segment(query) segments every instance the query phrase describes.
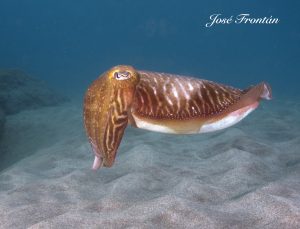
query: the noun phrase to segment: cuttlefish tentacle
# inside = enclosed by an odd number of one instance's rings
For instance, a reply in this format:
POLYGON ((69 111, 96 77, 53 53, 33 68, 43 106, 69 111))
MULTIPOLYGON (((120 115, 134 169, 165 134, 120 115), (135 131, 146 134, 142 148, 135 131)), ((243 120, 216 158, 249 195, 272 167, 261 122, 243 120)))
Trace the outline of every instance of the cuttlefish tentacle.
POLYGON ((201 133, 219 130, 233 125, 241 120, 257 107, 261 99, 271 99, 271 89, 269 85, 263 82, 255 86, 242 90, 205 80, 169 74, 144 71, 138 71, 130 66, 116 66, 99 77, 89 88, 86 94, 84 104, 84 118, 86 130, 95 155, 95 159, 93 168, 96 169, 102 166, 111 167, 114 162, 117 150, 120 144, 125 128, 129 124, 135 127, 161 132, 177 134, 190 134, 201 133))

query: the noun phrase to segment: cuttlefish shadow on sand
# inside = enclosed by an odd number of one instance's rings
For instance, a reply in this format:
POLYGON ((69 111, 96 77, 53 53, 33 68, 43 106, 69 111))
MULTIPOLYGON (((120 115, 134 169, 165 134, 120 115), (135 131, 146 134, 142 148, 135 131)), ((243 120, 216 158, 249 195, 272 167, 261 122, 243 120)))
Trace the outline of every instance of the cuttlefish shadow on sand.
POLYGON ((95 159, 93 165, 93 169, 97 169, 102 166, 107 167, 111 167, 114 163, 117 150, 119 146, 126 127, 129 123, 134 127, 165 133, 180 134, 195 134, 215 131, 229 127, 239 122, 257 107, 261 99, 271 99, 271 89, 269 85, 263 82, 255 86, 242 90, 228 86, 205 80, 170 74, 136 70, 130 66, 119 65, 112 68, 98 77, 87 90, 84 101, 84 122, 88 137, 95 155, 95 159))

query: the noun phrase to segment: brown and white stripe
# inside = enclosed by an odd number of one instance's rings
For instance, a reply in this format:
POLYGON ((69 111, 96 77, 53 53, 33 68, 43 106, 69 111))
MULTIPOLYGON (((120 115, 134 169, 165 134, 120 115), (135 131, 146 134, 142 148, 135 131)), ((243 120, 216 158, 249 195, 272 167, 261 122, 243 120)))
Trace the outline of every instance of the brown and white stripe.
POLYGON ((132 107, 133 112, 137 113, 141 116, 157 119, 178 119, 183 120, 198 117, 208 117, 224 111, 228 107, 238 101, 243 92, 244 91, 227 86, 209 81, 169 74, 144 71, 139 71, 140 77, 140 82, 137 86, 136 91, 136 95, 132 107))

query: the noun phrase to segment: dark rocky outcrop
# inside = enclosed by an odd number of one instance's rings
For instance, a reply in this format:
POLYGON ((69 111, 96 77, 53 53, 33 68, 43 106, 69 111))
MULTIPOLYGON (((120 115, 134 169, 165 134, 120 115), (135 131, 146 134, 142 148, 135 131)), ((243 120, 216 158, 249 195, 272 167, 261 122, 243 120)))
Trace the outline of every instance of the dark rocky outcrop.
POLYGON ((33 109, 45 106, 57 105, 68 100, 64 96, 59 95, 50 89, 42 82, 38 80, 31 77, 22 71, 18 70, 0 70, 0 106, 6 114, 13 114, 18 112, 22 110, 33 109))
MULTIPOLYGON (((41 131, 39 133, 35 130, 42 129, 46 129, 45 132, 47 133, 47 124, 49 122, 49 126, 53 124, 50 120, 45 110, 52 108, 46 108, 49 106, 64 105, 63 103, 69 100, 65 97, 58 94, 49 88, 42 81, 32 78, 25 73, 19 70, 0 70, 0 171, 22 158, 34 153, 35 150, 45 145, 45 140, 48 134, 43 135, 41 131), (39 122, 35 119, 36 113, 42 112, 43 115, 37 117, 43 119, 43 123, 39 122)), ((53 141, 48 140, 49 143, 53 143, 53 141)))
POLYGON ((4 112, 0 106, 0 139, 1 137, 3 132, 5 120, 5 116, 4 112))

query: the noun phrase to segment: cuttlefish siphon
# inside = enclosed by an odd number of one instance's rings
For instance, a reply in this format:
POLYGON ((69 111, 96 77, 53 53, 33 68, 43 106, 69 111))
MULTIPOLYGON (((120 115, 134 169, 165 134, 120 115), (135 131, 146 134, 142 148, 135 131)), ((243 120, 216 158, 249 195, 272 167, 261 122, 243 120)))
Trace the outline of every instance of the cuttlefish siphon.
POLYGON ((137 70, 130 66, 120 65, 112 68, 101 75, 91 84, 86 93, 84 100, 84 122, 87 134, 95 156, 93 165, 93 169, 97 169, 102 166, 107 167, 111 167, 114 163, 117 151, 126 127, 129 124, 135 127, 159 132, 177 134, 195 134, 216 131, 229 127, 239 122, 251 112, 257 108, 261 99, 265 99, 270 100, 272 96, 270 87, 267 83, 263 82, 255 86, 242 90, 206 80, 171 74, 137 70))

